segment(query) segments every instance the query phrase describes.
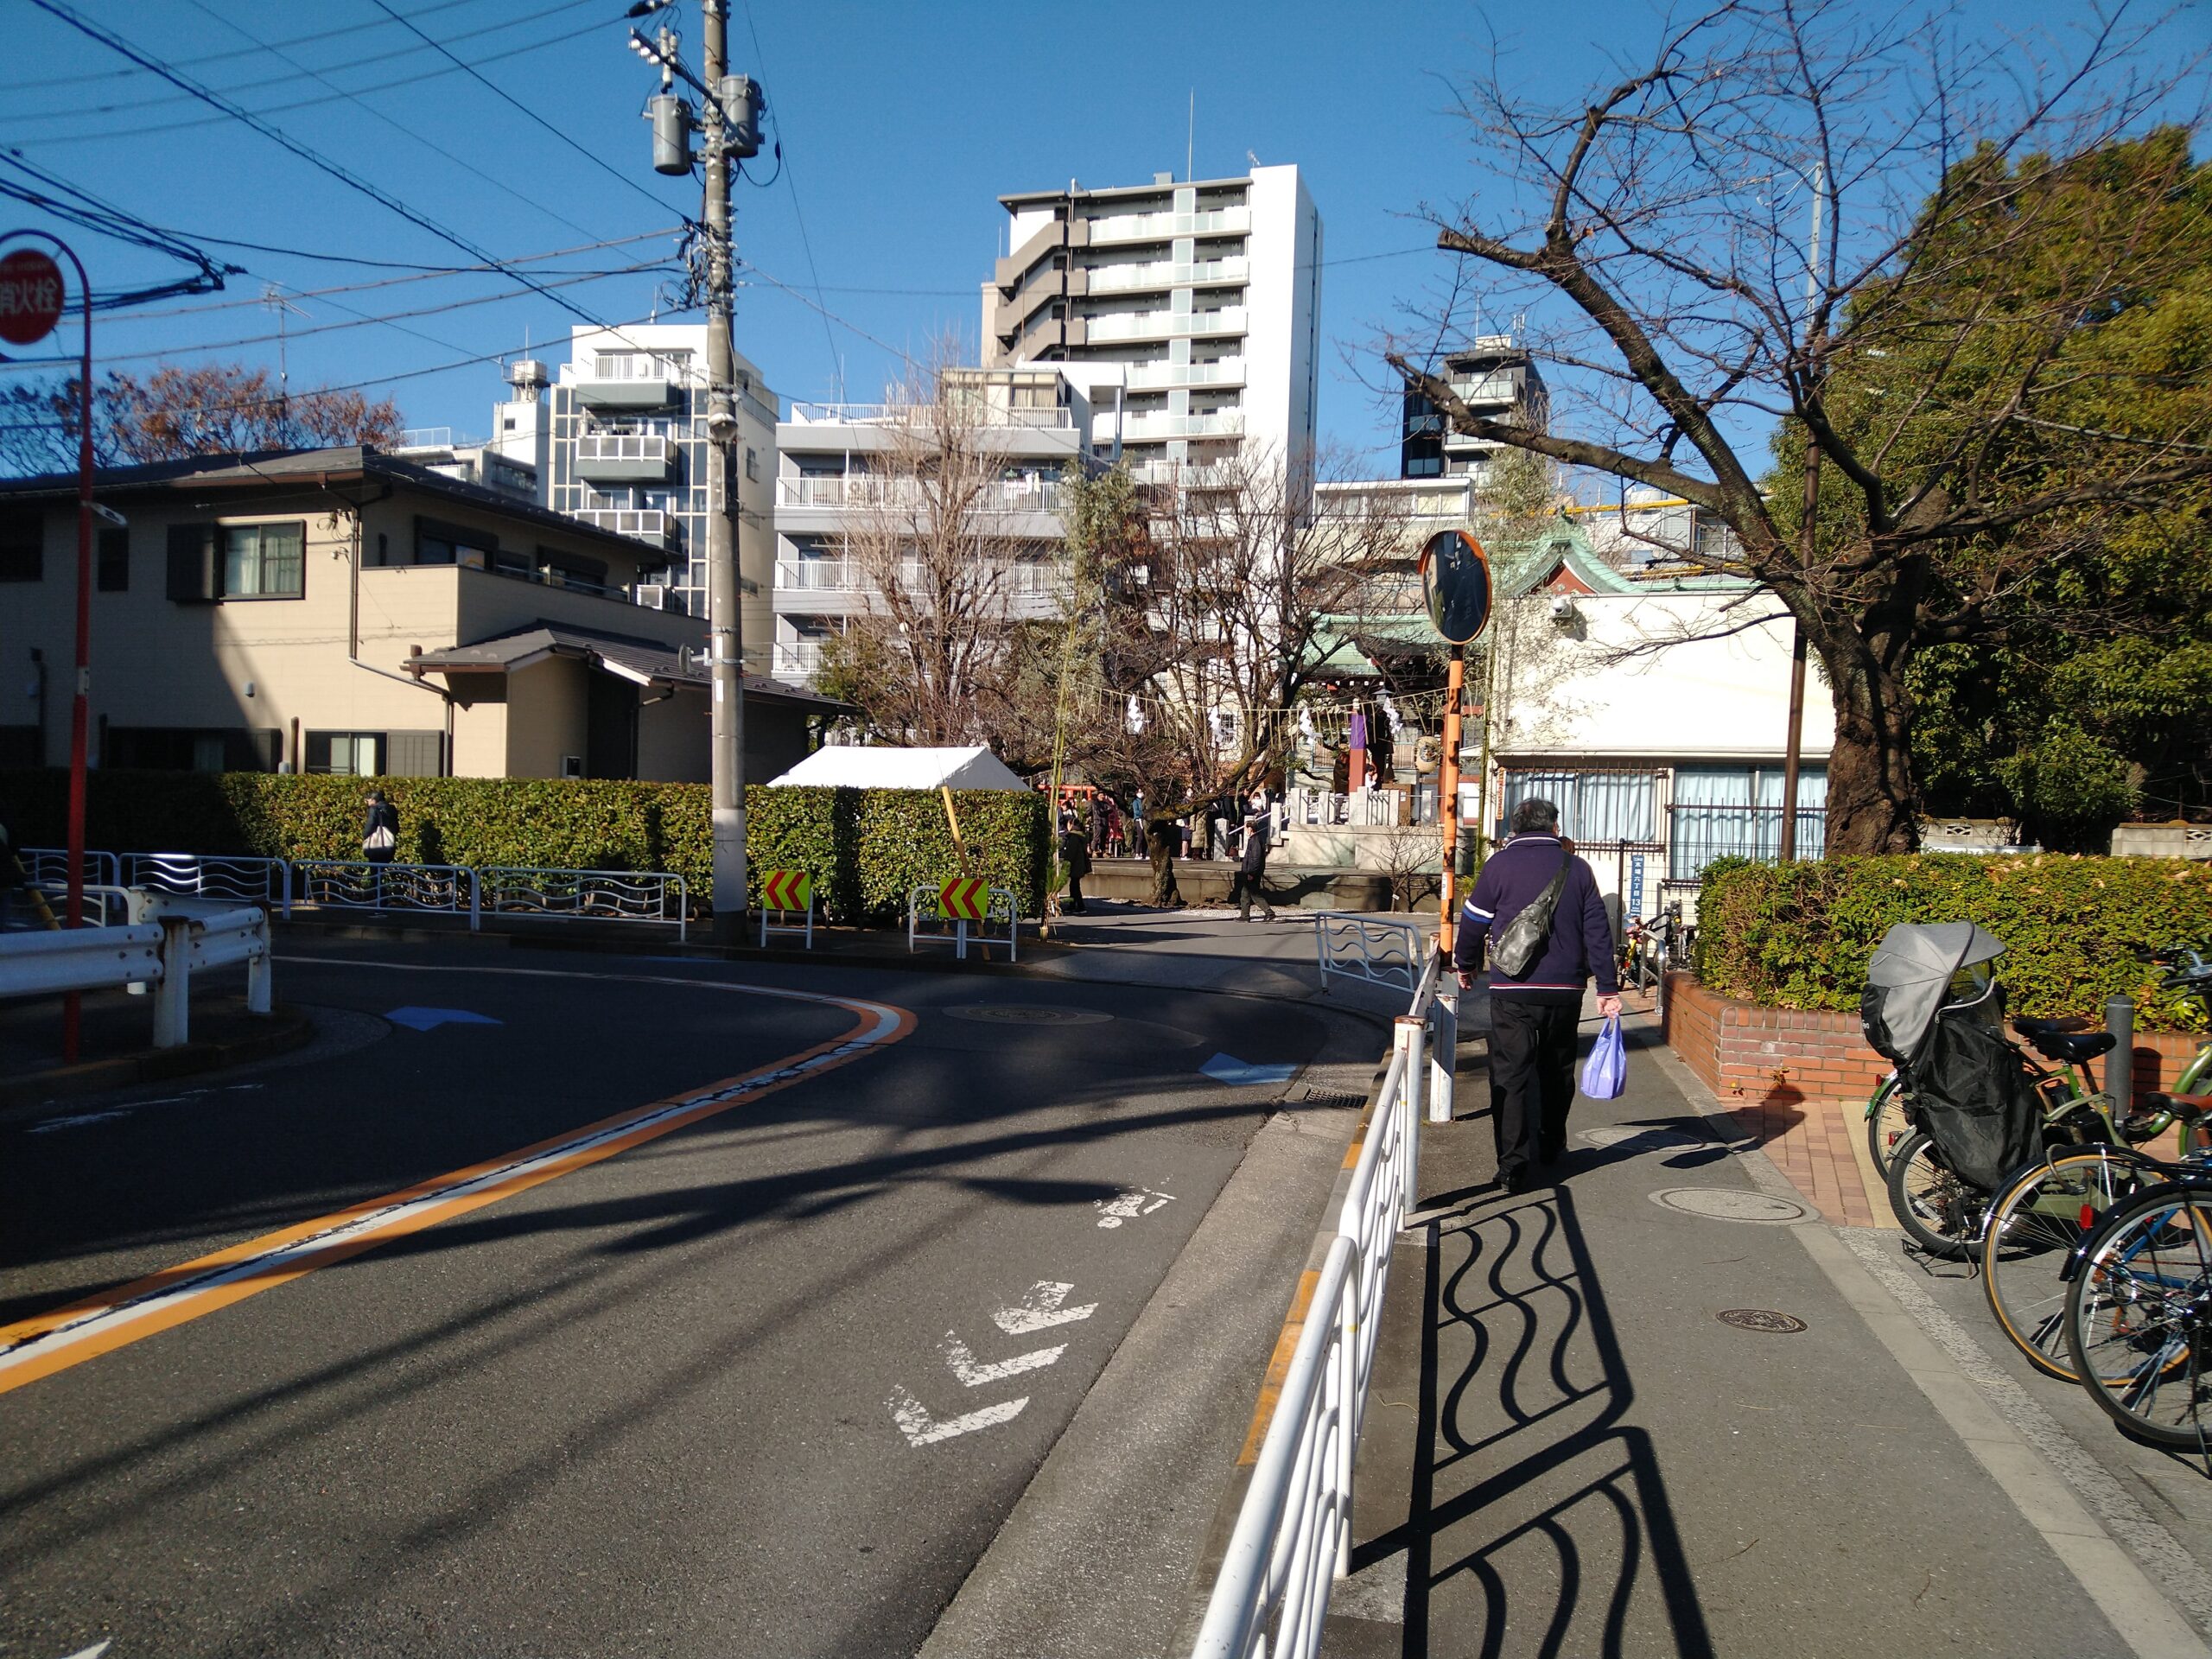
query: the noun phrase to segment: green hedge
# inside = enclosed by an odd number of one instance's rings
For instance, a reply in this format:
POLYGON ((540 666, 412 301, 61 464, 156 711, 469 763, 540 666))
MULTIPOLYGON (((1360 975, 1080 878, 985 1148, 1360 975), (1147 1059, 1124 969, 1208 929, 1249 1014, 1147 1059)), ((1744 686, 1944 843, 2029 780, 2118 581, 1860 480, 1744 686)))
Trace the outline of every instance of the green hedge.
MULTIPOLYGON (((697 902, 711 899, 710 793, 706 785, 575 780, 397 778, 378 779, 402 817, 397 858, 410 862, 674 872, 683 876, 697 902)), ((96 771, 88 776, 88 845, 118 852, 169 851, 290 858, 359 858, 365 780, 351 777, 96 771)), ((963 874, 938 791, 753 787, 747 790, 748 864, 756 902, 761 871, 785 867, 808 869, 829 914, 836 920, 887 919, 901 912, 910 887, 963 874)), ((1041 914, 1048 853, 1048 811, 1038 791, 955 791, 955 806, 977 874, 1014 891, 1025 915, 1041 914)), ((0 772, 0 807, 21 846, 60 846, 66 836, 67 773, 54 769, 0 772)))
POLYGON ((2147 1029, 2203 1030, 2207 1020, 2196 1001, 2157 991, 2157 970, 2136 954, 2152 947, 2212 947, 2212 866, 2171 859, 1920 855, 1845 858, 1769 866, 1731 861, 1706 872, 1700 903, 1695 967, 1706 985, 1728 996, 1787 1008, 1858 1010, 1869 957, 1889 926, 1902 922, 1973 921, 2008 947, 1997 966, 2015 1013, 2040 1016, 2086 1015, 2101 1020, 2106 1000, 2123 992, 2137 1001, 2139 1026, 2147 1029))

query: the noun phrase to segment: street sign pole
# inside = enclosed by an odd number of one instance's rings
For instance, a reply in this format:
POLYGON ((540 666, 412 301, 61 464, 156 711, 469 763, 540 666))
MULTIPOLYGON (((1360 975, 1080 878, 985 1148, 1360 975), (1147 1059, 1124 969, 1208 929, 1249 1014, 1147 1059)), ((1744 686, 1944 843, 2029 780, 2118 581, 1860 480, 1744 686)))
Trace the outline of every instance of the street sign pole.
POLYGON ((1419 558, 1427 608, 1433 626, 1451 647, 1440 766, 1439 819, 1441 828, 1439 947, 1447 954, 1453 947, 1457 907, 1456 860, 1459 829, 1459 755, 1465 682, 1465 646, 1481 634, 1490 617, 1492 593, 1487 559, 1476 538, 1463 531, 1445 531, 1428 538, 1419 558))
MULTIPOLYGON (((79 376, 79 498, 74 633, 74 667, 67 837, 67 927, 83 926, 89 690, 90 602, 93 541, 93 478, 92 318, 89 283, 80 259, 67 244, 44 232, 23 231, 0 235, 0 242, 29 235, 51 244, 75 269, 83 321, 79 376)), ((27 248, 0 257, 0 338, 17 346, 34 344, 51 332, 60 318, 64 296, 61 273, 50 257, 27 248)), ((72 991, 64 999, 62 1057, 67 1064, 79 1058, 81 995, 72 991)))
POLYGON ((1438 817, 1443 830, 1440 889, 1440 948, 1448 954, 1453 947, 1457 909, 1456 856, 1459 835, 1459 749, 1462 739, 1462 705, 1465 680, 1465 646, 1455 644, 1451 648, 1443 724, 1438 817))

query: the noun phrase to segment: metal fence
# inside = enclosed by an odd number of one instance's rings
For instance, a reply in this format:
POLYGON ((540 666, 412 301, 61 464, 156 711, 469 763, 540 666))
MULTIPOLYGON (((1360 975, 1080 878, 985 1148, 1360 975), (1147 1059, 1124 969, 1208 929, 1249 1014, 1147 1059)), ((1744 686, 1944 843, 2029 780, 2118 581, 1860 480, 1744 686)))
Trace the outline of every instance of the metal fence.
POLYGON ((468 867, 371 862, 364 861, 291 861, 293 902, 302 906, 388 912, 406 912, 442 913, 467 916, 472 931, 480 925, 476 872, 468 867))
POLYGON ((1356 1450, 1371 1380, 1395 1241, 1414 1197, 1425 1074, 1423 1033, 1433 1009, 1442 958, 1432 950, 1414 987, 1408 1012, 1395 1025, 1392 1053, 1312 1297, 1193 1648, 1193 1659, 1301 1659, 1318 1653, 1332 1583, 1349 1571, 1356 1450))
POLYGON ((1382 921, 1334 912, 1319 912, 1315 915, 1317 958, 1322 988, 1325 993, 1332 975, 1412 989, 1422 975, 1423 935, 1421 925, 1412 921, 1382 921))
POLYGON ((213 899, 254 904, 289 913, 289 866, 285 861, 241 856, 156 853, 122 855, 124 885, 194 898, 213 899))
POLYGON ((476 871, 480 912, 581 917, 602 921, 669 923, 677 925, 680 942, 688 939, 688 894, 683 877, 672 874, 494 867, 476 871))

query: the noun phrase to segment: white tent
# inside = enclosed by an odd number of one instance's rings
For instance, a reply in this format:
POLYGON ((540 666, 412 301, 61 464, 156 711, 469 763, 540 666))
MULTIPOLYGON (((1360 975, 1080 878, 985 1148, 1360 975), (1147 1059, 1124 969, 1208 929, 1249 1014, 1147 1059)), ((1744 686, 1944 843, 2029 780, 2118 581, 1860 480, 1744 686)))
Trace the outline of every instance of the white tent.
POLYGON ((832 747, 819 749, 771 783, 770 786, 830 786, 932 790, 947 786, 957 790, 1023 790, 1029 786, 983 746, 953 747, 832 747))

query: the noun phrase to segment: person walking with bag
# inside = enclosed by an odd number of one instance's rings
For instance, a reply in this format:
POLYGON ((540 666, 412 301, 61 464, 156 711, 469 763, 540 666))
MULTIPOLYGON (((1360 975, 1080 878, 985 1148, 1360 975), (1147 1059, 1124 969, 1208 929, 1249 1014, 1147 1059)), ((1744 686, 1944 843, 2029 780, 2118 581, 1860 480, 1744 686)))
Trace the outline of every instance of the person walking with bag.
POLYGON ((1072 810, 1063 815, 1059 839, 1059 855, 1067 878, 1068 898, 1062 905, 1063 913, 1073 914, 1088 913, 1080 883, 1091 870, 1090 844, 1072 810))
POLYGON ((400 820, 397 810, 378 789, 370 789, 365 797, 366 817, 361 842, 364 859, 372 863, 388 863, 394 860, 400 820))
POLYGON ((1601 1015, 1615 1018, 1622 1007, 1611 928, 1592 871, 1559 834, 1559 810, 1553 802, 1532 796, 1515 807, 1510 840, 1486 861, 1459 918, 1453 956, 1459 985, 1468 988, 1488 955, 1492 1027, 1487 1052, 1499 1184, 1507 1192, 1526 1192, 1538 1184, 1538 1172, 1564 1157, 1567 1122, 1573 1095, 1577 1039, 1585 988, 1594 973, 1601 1015))
POLYGON ((1272 815, 1264 790, 1254 790, 1249 799, 1243 823, 1243 847, 1234 893, 1240 902, 1240 922, 1249 922, 1255 901, 1262 910, 1263 923, 1275 921, 1275 913, 1263 894, 1262 883, 1272 837, 1272 815))

